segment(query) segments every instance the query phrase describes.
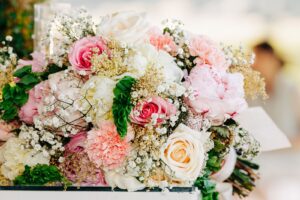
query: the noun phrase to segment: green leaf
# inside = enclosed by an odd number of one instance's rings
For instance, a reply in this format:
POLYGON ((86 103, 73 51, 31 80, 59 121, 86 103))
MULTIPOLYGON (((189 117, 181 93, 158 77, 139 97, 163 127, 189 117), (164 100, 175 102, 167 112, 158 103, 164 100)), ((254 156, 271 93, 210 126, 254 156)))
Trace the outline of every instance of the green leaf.
POLYGON ((194 186, 198 188, 201 192, 202 196, 202 200, 218 200, 219 198, 218 199, 219 194, 216 190, 216 184, 209 179, 210 171, 207 171, 202 177, 198 177, 194 184, 194 186))
POLYGON ((64 178, 60 173, 59 169, 56 166, 52 165, 43 165, 39 164, 31 168, 26 165, 24 171, 22 175, 16 177, 14 181, 14 185, 44 185, 48 183, 59 182, 63 182, 64 178))
POLYGON ((114 122, 117 128, 117 130, 119 134, 122 138, 126 136, 127 132, 127 124, 130 120, 129 119, 129 115, 131 111, 133 106, 131 102, 131 89, 134 84, 135 84, 136 80, 133 78, 129 76, 124 76, 116 85, 116 86, 113 91, 114 95, 112 110, 113 114, 114 122))
POLYGON ((2 119, 6 121, 10 121, 14 119, 14 118, 18 116, 18 111, 17 107, 13 106, 12 107, 4 111, 3 116, 2 114, 2 119))
POLYGON ((23 77, 21 79, 18 83, 30 86, 33 86, 39 83, 40 81, 39 77, 37 75, 33 74, 28 74, 23 77))
POLYGON ((214 126, 210 128, 210 131, 212 131, 216 132, 221 136, 224 138, 228 138, 230 135, 230 131, 228 127, 224 126, 214 126))
POLYGON ((16 77, 21 78, 27 74, 31 73, 32 71, 32 67, 30 66, 25 66, 15 71, 13 75, 16 77))

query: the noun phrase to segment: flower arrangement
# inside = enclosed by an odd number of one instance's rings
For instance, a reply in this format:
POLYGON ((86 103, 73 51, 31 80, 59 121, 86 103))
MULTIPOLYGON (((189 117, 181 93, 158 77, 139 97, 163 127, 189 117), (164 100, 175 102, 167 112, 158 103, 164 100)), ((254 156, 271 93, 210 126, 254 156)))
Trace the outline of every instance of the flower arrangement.
POLYGON ((33 52, 31 60, 18 59, 12 48, 8 46, 12 38, 8 37, 3 43, 0 53, 1 75, 0 79, 1 93, 0 109, 1 113, 0 136, 2 143, 0 150, 0 183, 20 185, 69 184, 79 186, 108 186, 134 191, 146 188, 161 187, 164 191, 171 187, 198 187, 201 191, 203 200, 218 200, 223 194, 218 189, 217 185, 229 184, 233 194, 246 197, 255 185, 257 165, 250 161, 260 152, 260 145, 247 130, 243 129, 235 120, 235 116, 247 108, 246 94, 251 94, 253 98, 265 96, 263 79, 250 68, 254 58, 242 49, 229 46, 220 46, 204 36, 194 34, 183 29, 183 24, 177 20, 164 21, 162 30, 148 22, 144 14, 133 12, 122 12, 103 17, 99 24, 94 24, 86 12, 80 11, 73 15, 56 16, 50 28, 55 43, 50 53, 33 52), (252 81, 256 87, 244 87, 251 85, 248 81, 252 81))

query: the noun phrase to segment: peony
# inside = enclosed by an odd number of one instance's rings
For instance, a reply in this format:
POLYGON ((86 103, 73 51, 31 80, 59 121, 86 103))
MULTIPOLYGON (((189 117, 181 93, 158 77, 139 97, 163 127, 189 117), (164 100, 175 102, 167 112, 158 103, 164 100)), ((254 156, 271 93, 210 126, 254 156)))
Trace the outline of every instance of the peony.
POLYGON ((158 50, 163 50, 171 54, 172 55, 176 55, 178 47, 177 46, 173 40, 173 38, 168 34, 163 34, 159 29, 155 27, 156 28, 152 28, 149 32, 149 40, 152 45, 158 50))
POLYGON ((13 132, 12 134, 11 132, 16 129, 19 128, 19 123, 15 121, 8 123, 2 120, 0 120, 0 141, 6 141, 10 138, 14 136, 13 132))
POLYGON ((73 153, 83 152, 81 151, 83 151, 85 147, 85 143, 87 138, 87 136, 86 132, 80 132, 78 133, 72 137, 70 141, 65 147, 66 151, 73 153))
POLYGON ((142 42, 146 37, 147 33, 149 29, 149 25, 146 19, 146 14, 144 13, 137 13, 132 11, 128 11, 126 12, 121 12, 112 14, 102 18, 102 20, 98 29, 98 34, 108 38, 112 37, 114 39, 118 40, 119 42, 126 43, 131 45, 133 44, 142 42))
POLYGON ((95 54, 99 54, 99 55, 108 50, 105 41, 100 37, 85 37, 75 42, 71 48, 71 49, 68 56, 69 57, 69 61, 73 69, 74 70, 80 73, 84 72, 85 73, 90 73, 91 71, 91 59, 94 53, 95 54))
POLYGON ((85 151, 86 151, 91 161, 98 167, 104 168, 109 170, 114 169, 122 165, 125 159, 129 152, 130 146, 126 140, 122 140, 117 131, 115 126, 113 122, 108 121, 104 121, 99 124, 99 129, 94 129, 88 132, 86 147, 85 151))
POLYGON ((29 96, 28 100, 25 105, 22 106, 19 112, 19 116, 20 120, 28 124, 33 124, 33 120, 36 115, 38 115, 38 108, 39 106, 42 102, 42 92, 46 87, 46 82, 41 82, 29 91, 29 96))
POLYGON ((161 148, 161 158, 164 163, 172 170, 174 176, 180 180, 190 182, 196 180, 205 166, 206 152, 204 145, 209 137, 209 133, 201 133, 191 129, 181 123, 169 137, 166 142, 161 148))
POLYGON ((48 64, 46 58, 44 54, 40 52, 34 52, 30 55, 32 56, 32 60, 24 60, 20 59, 18 62, 18 64, 17 69, 21 68, 25 66, 31 66, 33 72, 40 72, 44 71, 48 64))
POLYGON ((195 61, 194 62, 198 65, 196 66, 202 67, 204 66, 212 68, 217 68, 220 70, 225 70, 229 67, 229 63, 226 61, 225 54, 218 48, 216 44, 215 45, 212 41, 202 36, 194 35, 189 38, 189 43, 188 47, 190 52, 190 55, 196 57, 195 61))
POLYGON ((50 157, 45 157, 42 152, 37 151, 32 149, 22 149, 22 147, 25 143, 26 142, 21 139, 17 138, 11 138, 1 147, 0 152, 0 160, 1 172, 4 176, 10 180, 13 180, 24 171, 24 166, 26 165, 30 166, 34 166, 38 164, 45 164, 49 165, 50 157))
POLYGON ((244 98, 243 78, 242 74, 238 73, 231 73, 221 72, 214 69, 198 67, 194 67, 191 71, 184 84, 189 89, 193 91, 193 95, 186 98, 186 102, 193 110, 196 114, 200 114, 207 118, 211 120, 214 125, 218 125, 222 123, 227 118, 232 117, 247 107, 247 104, 244 98))
POLYGON ((83 80, 78 76, 70 71, 63 71, 50 75, 47 81, 45 81, 45 86, 42 91, 43 99, 41 103, 38 107, 38 114, 34 118, 35 127, 39 126, 39 128, 47 128, 53 131, 60 132, 70 132, 75 133, 86 129, 87 125, 88 125, 83 116, 85 113, 80 112, 78 102, 82 97, 80 93, 83 84, 83 80))
POLYGON ((152 122, 154 125, 163 123, 164 122, 172 116, 176 114, 176 107, 172 104, 166 100, 158 96, 155 96, 150 99, 139 104, 133 109, 130 115, 130 118, 131 122, 143 126, 152 122))
POLYGON ((107 119, 107 115, 111 110, 113 103, 114 93, 113 95, 113 90, 115 87, 116 83, 114 80, 104 77, 95 76, 91 78, 82 86, 81 93, 88 100, 86 101, 82 101, 82 106, 81 104, 82 109, 84 112, 90 110, 88 114, 94 124, 97 124, 99 121, 107 119), (90 107, 90 103, 93 107, 93 109, 89 109, 90 107))

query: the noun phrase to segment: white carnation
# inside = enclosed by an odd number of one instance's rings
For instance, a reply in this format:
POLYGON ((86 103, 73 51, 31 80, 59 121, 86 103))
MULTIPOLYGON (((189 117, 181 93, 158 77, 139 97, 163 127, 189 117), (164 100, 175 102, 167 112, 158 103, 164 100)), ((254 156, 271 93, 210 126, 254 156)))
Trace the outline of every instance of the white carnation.
POLYGON ((106 119, 106 114, 111 110, 113 102, 114 95, 113 92, 114 87, 115 89, 116 82, 113 80, 105 77, 101 77, 95 76, 91 78, 84 84, 84 85, 81 92, 84 97, 85 95, 85 97, 87 101, 83 100, 82 103, 83 110, 86 112, 90 109, 88 115, 93 123, 96 124, 102 119, 106 119), (89 102, 93 106, 91 110, 90 107, 89 102), (89 103, 87 103, 88 100, 89 103))
POLYGON ((13 180, 24 171, 24 166, 26 165, 30 166, 34 166, 38 164, 45 164, 49 165, 50 157, 46 156, 41 152, 31 149, 26 149, 22 148, 25 143, 26 142, 21 139, 17 138, 11 138, 1 147, 0 152, 0 158, 1 172, 4 176, 10 180, 13 180))

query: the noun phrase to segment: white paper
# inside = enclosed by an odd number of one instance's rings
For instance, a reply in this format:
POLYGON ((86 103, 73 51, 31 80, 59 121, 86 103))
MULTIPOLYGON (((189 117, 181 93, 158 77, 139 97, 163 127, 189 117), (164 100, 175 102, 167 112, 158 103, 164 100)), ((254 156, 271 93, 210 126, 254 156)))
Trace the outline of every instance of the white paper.
POLYGON ((270 151, 285 148, 291 147, 291 145, 287 137, 277 126, 268 115, 261 107, 251 107, 253 108, 249 108, 238 115, 235 119, 239 124, 253 135, 255 139, 259 141, 261 145, 261 150, 264 151, 270 151))
POLYGON ((42 191, 0 191, 0 199, 3 200, 54 200, 52 199, 59 200, 107 200, 160 200, 199 200, 200 195, 199 191, 191 192, 184 192, 180 193, 174 192, 119 192, 92 192, 78 191, 74 192, 42 191))

